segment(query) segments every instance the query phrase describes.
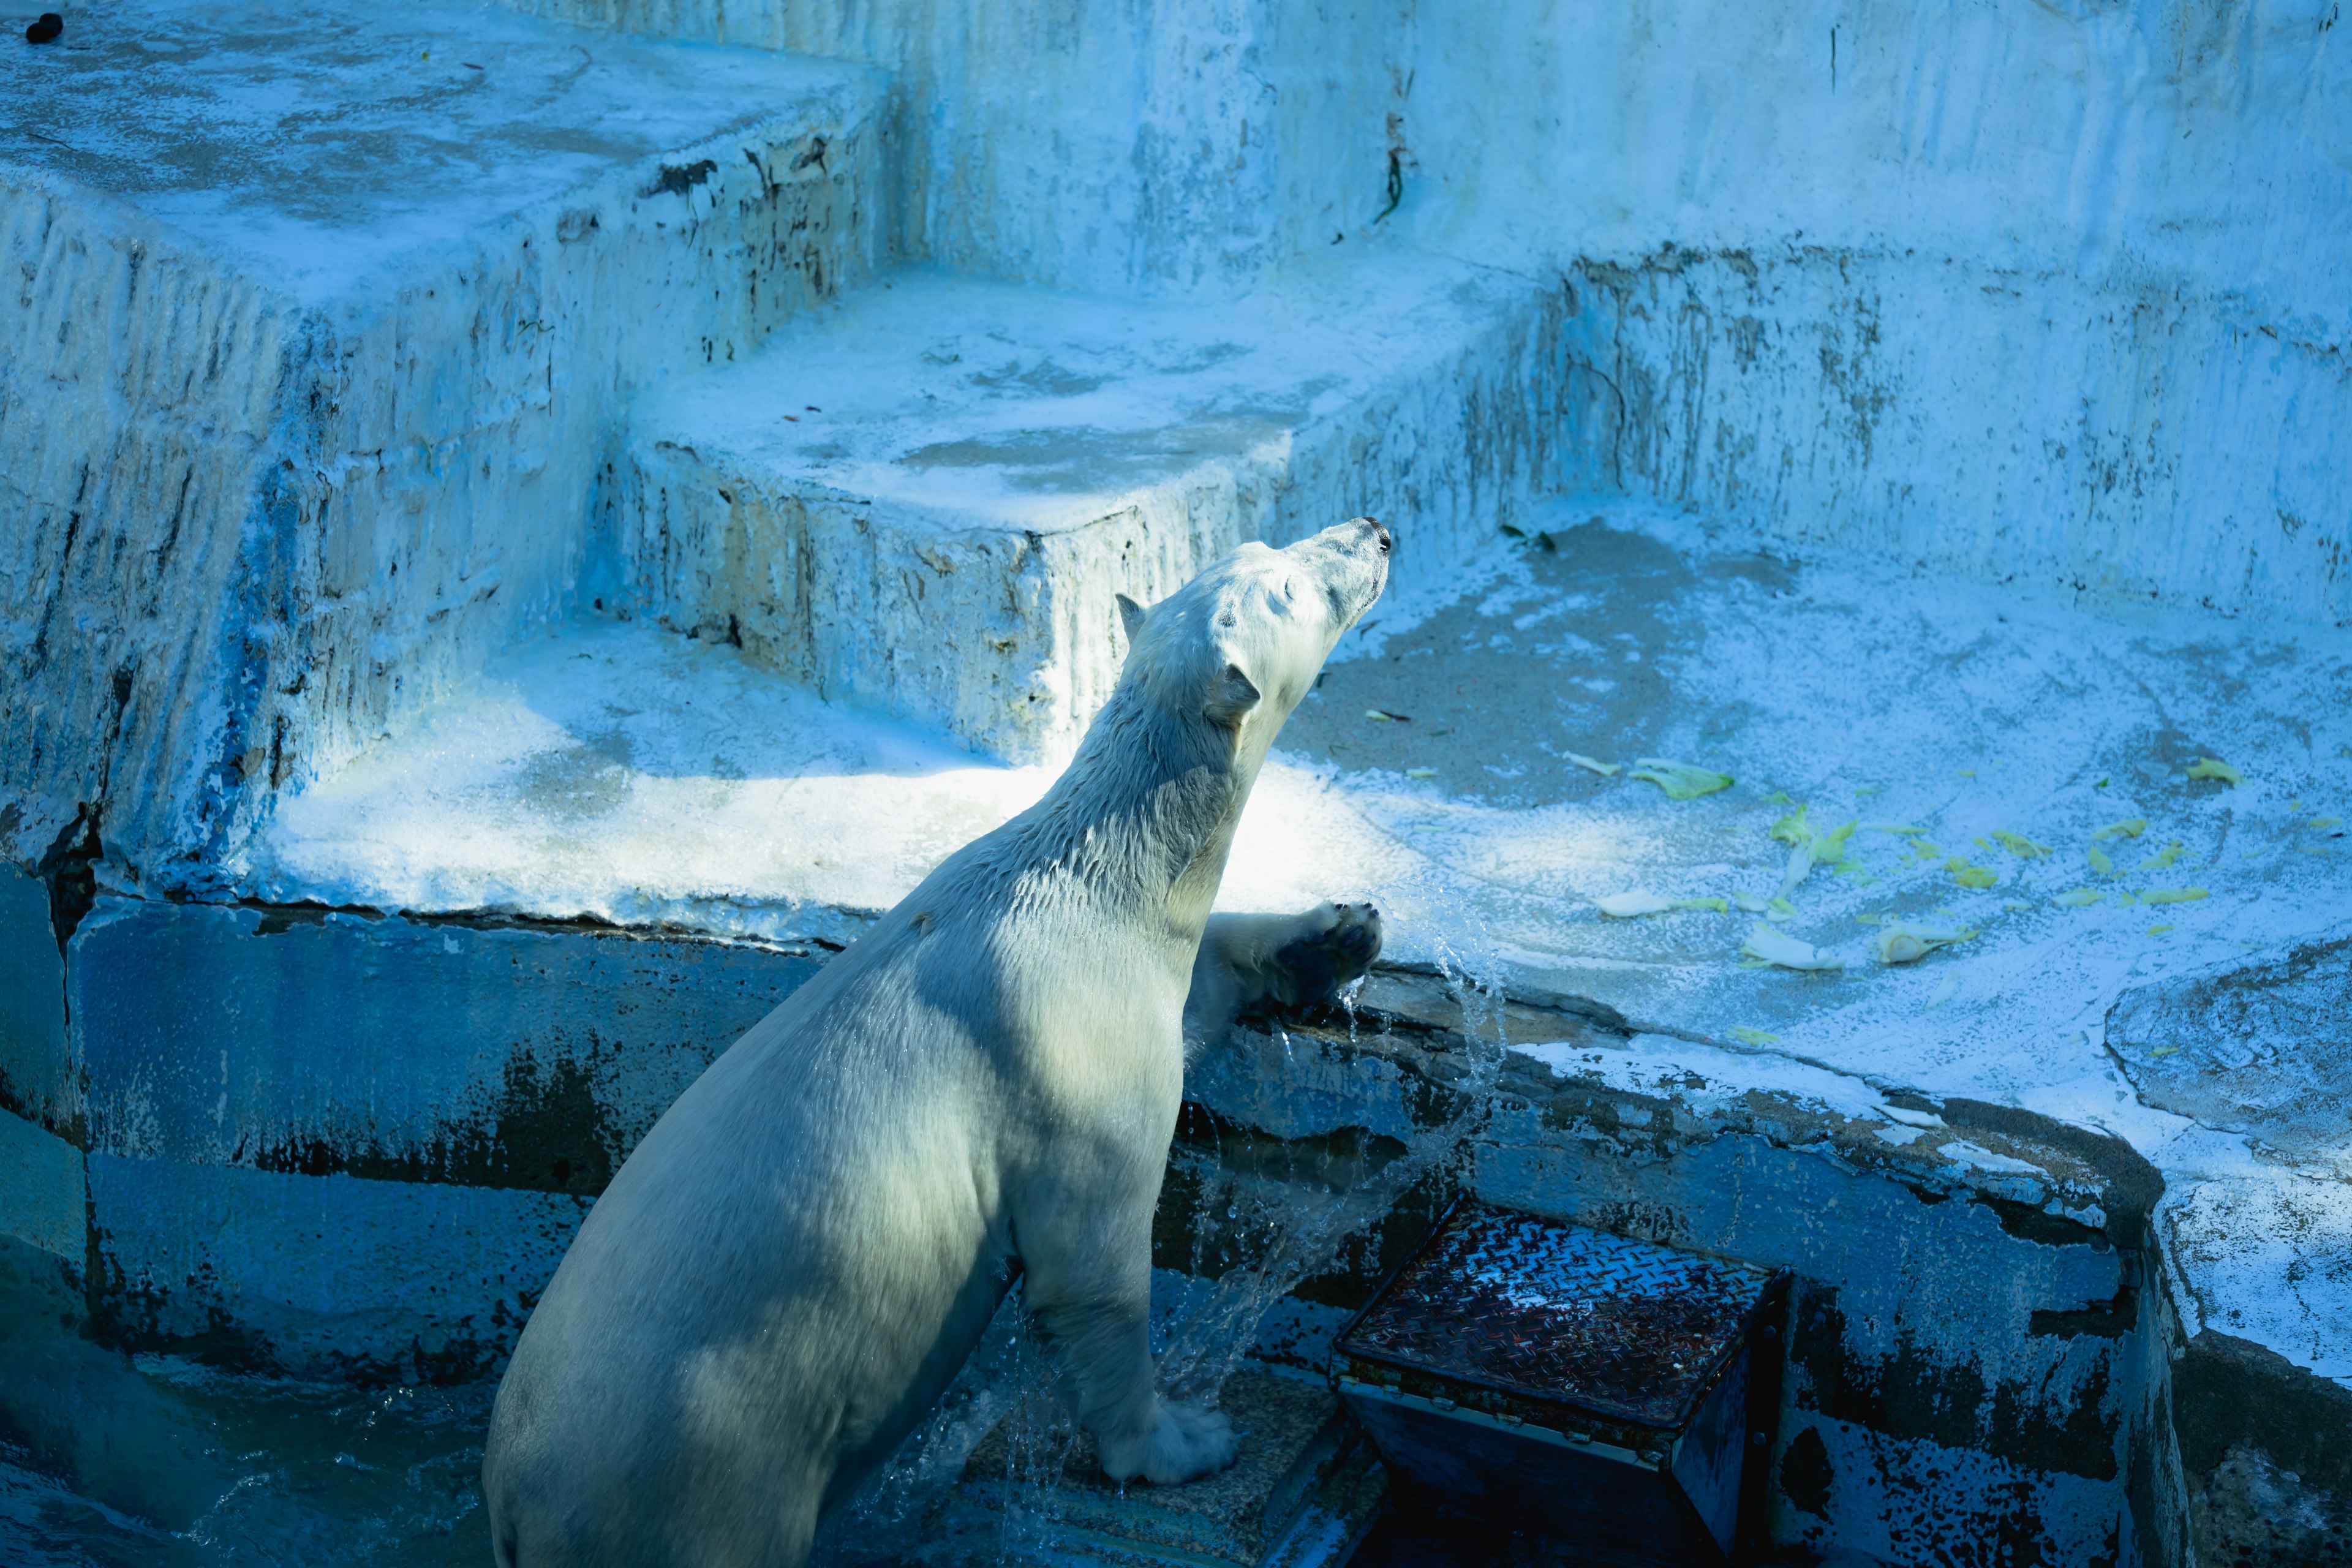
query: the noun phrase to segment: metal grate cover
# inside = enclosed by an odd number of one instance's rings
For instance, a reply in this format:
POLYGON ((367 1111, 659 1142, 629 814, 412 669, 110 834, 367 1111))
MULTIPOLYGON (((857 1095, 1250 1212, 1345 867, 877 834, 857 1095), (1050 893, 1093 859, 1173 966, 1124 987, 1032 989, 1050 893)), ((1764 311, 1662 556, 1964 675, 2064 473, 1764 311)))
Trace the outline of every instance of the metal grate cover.
POLYGON ((1740 1336, 1775 1277, 1768 1270, 1717 1260, 1573 1225, 1463 1201, 1345 1336, 1341 1350, 1660 1429, 1680 1426, 1740 1336))

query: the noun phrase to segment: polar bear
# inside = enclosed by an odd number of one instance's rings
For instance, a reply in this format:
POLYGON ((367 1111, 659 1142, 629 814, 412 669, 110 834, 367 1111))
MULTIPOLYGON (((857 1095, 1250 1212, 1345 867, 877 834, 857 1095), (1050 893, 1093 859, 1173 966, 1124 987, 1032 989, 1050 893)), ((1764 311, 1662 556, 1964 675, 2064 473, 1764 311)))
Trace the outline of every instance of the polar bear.
POLYGON ((1241 811, 1270 744, 1336 643, 1386 586, 1391 536, 1361 517, 1282 550, 1245 543, 1148 612, 1121 598, 1130 649, 1115 689, 1065 773, 1035 806, 950 857, 917 889, 721 1056, 658 1121, 597 1202, 527 1326, 495 1400, 483 1468, 494 1550, 501 1568, 686 1564, 792 1568, 804 1561, 818 1519, 874 1471, 933 1404, 975 1345, 1017 1271, 1030 1309, 1066 1356, 1077 1410, 1112 1478, 1177 1483, 1229 1465, 1237 1442, 1224 1416, 1160 1397, 1148 1343, 1150 1223, 1180 1106, 1185 1040, 1213 1041, 1253 999, 1295 1000, 1368 964, 1379 926, 1360 909, 1212 921, 1209 917, 1241 811))

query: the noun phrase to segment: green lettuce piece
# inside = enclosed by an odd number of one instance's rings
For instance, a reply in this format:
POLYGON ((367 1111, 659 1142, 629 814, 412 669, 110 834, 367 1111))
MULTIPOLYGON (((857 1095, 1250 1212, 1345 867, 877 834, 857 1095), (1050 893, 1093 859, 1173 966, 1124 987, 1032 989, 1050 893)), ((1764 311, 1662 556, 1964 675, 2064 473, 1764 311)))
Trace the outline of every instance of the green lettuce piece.
POLYGON ((2095 845, 2086 848, 2086 861, 2095 872, 2103 876, 2111 876, 2115 874, 2115 867, 2111 858, 2095 845))
POLYGON ((2130 819, 2112 824, 2095 832, 2092 837, 2095 840, 2103 840, 2112 837, 2123 837, 2137 838, 2144 832, 2147 825, 2146 817, 2130 819))
POLYGON ((1734 1026, 1728 1031, 1735 1038, 1752 1046, 1765 1046, 1776 1043, 1780 1039, 1778 1035, 1769 1031, 1743 1026, 1734 1026))
POLYGON ((1807 820, 1808 806, 1800 804, 1795 810, 1776 820, 1769 830, 1769 837, 1794 846, 1801 846, 1811 838, 1813 831, 1807 820))
POLYGON ((2207 889, 2201 887, 2149 889, 2140 895, 2140 901, 2148 904, 2164 904, 2186 902, 2205 899, 2209 896, 2207 889))
POLYGON ((2061 905, 2078 908, 2091 905, 2100 902, 2105 895, 2101 891, 2086 888, 2081 888, 2056 894, 2056 901, 2061 905))
POLYGON ((1993 829, 1990 836, 2005 847, 2021 858, 2029 859, 2047 857, 2051 852, 2049 848, 2021 835, 2001 829, 1993 829))
POLYGON ((1955 856, 1948 858, 1945 864, 1946 868, 1961 886, 1979 889, 1991 888, 1997 882, 1997 874, 1989 868, 1973 865, 1961 857, 1955 856))
POLYGON ((2187 769, 2187 776, 2193 780, 2219 780, 2233 787, 2242 784, 2245 778, 2241 771, 2219 758, 2200 757, 2187 769))
POLYGON ((1670 800, 1680 801, 1693 799, 1727 788, 1736 781, 1731 776, 1696 766, 1657 758, 1640 758, 1628 776, 1657 784, 1670 800))
POLYGON ((1579 766, 1603 776, 1612 776, 1621 771, 1621 765, 1600 761, 1594 758, 1572 752, 1564 754, 1568 760, 1579 766))

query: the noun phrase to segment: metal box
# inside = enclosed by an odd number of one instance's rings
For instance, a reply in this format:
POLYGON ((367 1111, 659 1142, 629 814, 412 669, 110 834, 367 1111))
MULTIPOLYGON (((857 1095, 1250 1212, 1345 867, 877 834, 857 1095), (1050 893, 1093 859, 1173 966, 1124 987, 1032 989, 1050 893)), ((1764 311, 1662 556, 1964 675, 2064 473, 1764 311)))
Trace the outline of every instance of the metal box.
POLYGON ((1790 1274, 1715 1258, 1462 1198, 1334 1344, 1334 1385, 1370 1430, 1395 1477, 1466 1511, 1572 1544, 1585 1559, 1676 1568, 1729 1563, 1746 1542, 1761 1541, 1763 1485, 1783 1363, 1777 1320, 1790 1274))

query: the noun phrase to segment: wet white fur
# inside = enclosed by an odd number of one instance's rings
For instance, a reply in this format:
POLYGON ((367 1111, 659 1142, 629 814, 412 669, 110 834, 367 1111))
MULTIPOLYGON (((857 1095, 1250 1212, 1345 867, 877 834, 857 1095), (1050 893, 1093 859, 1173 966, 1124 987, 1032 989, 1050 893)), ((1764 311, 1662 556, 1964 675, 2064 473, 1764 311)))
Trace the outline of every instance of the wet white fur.
POLYGON ((1246 544, 1129 624, 1130 651, 1118 686, 1067 771, 1036 806, 950 857, 908 898, 722 1056, 658 1121, 598 1201, 522 1337, 496 1401, 483 1469, 495 1550, 504 1568, 601 1565, 794 1568, 823 1511, 863 1481, 930 1406, 974 1346, 1018 1263, 1027 1303, 1067 1357, 1080 1412, 1112 1476, 1176 1482, 1229 1464, 1236 1443, 1223 1416, 1160 1399, 1147 1343, 1150 1221, 1181 1100, 1183 1013, 1202 939, 1241 809, 1276 731, 1309 688, 1333 644, 1386 584, 1386 532, 1360 519, 1281 551, 1246 544))
POLYGON ((1300 914, 1219 914, 1208 920, 1198 953, 1182 1020, 1187 1061, 1224 1038, 1242 1011, 1269 1001, 1283 1006, 1322 1001, 1285 960, 1289 951, 1301 942, 1332 942, 1343 930, 1370 937, 1337 978, 1343 983, 1355 979, 1379 952, 1381 922, 1376 908, 1369 904, 1346 906, 1326 903, 1300 914))

